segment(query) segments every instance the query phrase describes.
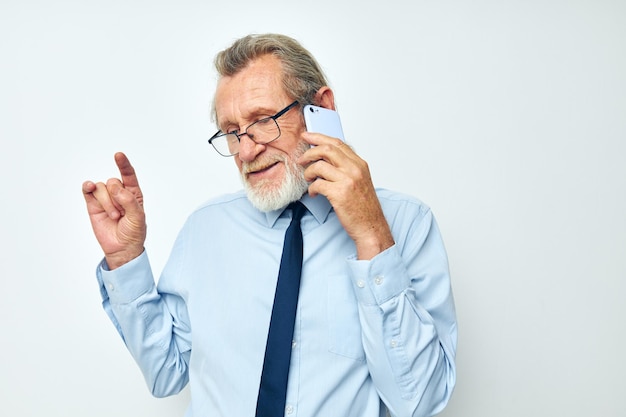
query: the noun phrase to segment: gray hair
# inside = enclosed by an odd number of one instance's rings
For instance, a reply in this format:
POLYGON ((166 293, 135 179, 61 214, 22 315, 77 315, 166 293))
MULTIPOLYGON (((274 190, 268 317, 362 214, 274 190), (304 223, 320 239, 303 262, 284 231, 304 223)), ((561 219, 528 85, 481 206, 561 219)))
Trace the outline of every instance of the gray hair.
MULTIPOLYGON (((218 53, 214 61, 215 67, 220 77, 232 76, 247 67, 250 62, 267 54, 273 55, 280 60, 283 72, 282 83, 286 94, 297 101, 303 106, 307 104, 318 104, 314 102, 315 95, 320 88, 328 85, 326 77, 317 61, 310 52, 294 39, 285 35, 268 33, 248 35, 235 41, 231 46, 218 53)), ((213 103, 213 115, 215 118, 215 103, 213 103)))

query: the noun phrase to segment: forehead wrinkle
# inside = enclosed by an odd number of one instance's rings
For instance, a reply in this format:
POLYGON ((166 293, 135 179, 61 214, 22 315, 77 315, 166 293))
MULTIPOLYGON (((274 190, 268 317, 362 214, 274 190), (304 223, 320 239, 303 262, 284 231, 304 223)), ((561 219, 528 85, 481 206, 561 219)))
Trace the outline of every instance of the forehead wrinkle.
POLYGON ((240 85, 234 84, 236 88, 232 88, 227 81, 223 89, 219 89, 216 98, 216 112, 218 124, 221 125, 232 123, 238 123, 238 120, 250 118, 249 117, 255 107, 254 102, 259 100, 259 98, 263 93, 259 87, 245 88, 241 88, 240 85))
POLYGON ((264 56, 254 60, 246 67, 239 72, 230 76, 225 76, 219 79, 215 99, 216 121, 220 127, 229 124, 239 125, 250 122, 252 117, 261 115, 268 116, 272 115, 278 111, 277 107, 285 94, 282 84, 282 71, 280 61, 274 56, 264 56))
POLYGON ((219 122, 219 114, 218 117, 218 127, 232 125, 236 125, 241 128, 245 127, 254 122, 259 117, 269 117, 274 115, 274 114, 281 109, 275 110, 274 106, 262 105, 254 105, 252 106, 248 106, 244 109, 239 109, 235 118, 236 120, 230 120, 229 117, 219 122))

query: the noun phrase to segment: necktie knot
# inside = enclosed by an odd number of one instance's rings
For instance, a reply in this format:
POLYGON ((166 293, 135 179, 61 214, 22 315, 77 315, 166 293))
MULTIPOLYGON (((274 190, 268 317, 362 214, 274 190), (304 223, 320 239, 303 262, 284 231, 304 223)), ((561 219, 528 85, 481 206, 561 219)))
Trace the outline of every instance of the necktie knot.
POLYGON ((306 206, 299 201, 295 201, 295 202, 290 203, 287 208, 292 210, 292 222, 298 221, 299 222, 306 212, 307 211, 306 206))

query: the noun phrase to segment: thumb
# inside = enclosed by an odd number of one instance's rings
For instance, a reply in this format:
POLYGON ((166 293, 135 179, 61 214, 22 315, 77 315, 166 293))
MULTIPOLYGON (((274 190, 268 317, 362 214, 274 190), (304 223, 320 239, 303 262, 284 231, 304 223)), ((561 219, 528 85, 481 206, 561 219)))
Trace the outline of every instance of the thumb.
POLYGON ((145 214, 141 202, 136 198, 135 194, 130 191, 120 184, 113 184, 110 190, 113 200, 120 213, 121 217, 124 218, 119 221, 125 221, 125 225, 120 224, 125 230, 122 231, 130 234, 129 238, 133 240, 143 238, 140 236, 145 236, 145 214))

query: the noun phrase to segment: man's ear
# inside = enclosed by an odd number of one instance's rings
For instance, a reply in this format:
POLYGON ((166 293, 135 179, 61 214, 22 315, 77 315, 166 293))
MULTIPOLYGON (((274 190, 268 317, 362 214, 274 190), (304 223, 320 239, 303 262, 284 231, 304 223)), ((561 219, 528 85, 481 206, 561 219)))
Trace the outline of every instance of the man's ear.
POLYGON ((324 86, 319 89, 316 94, 314 98, 314 102, 317 106, 333 110, 335 110, 334 94, 332 90, 328 86, 324 86))

